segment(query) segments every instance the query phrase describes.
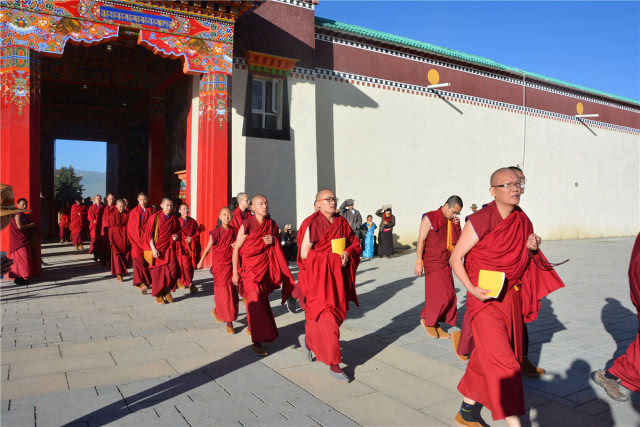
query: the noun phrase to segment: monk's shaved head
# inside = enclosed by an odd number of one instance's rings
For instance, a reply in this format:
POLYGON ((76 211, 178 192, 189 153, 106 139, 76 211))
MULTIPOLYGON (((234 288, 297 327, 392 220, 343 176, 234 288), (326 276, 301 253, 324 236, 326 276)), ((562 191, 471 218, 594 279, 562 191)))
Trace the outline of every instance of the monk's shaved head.
POLYGON ((265 195, 259 194, 255 194, 251 199, 251 203, 254 204, 259 200, 269 201, 265 195))
POLYGON ((165 197, 163 197, 161 201, 161 204, 165 204, 163 203, 168 202, 172 204, 173 204, 173 200, 169 198, 165 197))
POLYGON ((461 198, 460 197, 456 195, 452 195, 447 199, 446 203, 449 207, 453 208, 458 205, 461 209, 463 207, 463 203, 461 198))
POLYGON ((229 214, 231 214, 231 210, 227 207, 223 207, 220 211, 219 214, 222 215, 224 211, 225 212, 229 214))
POLYGON ((506 177, 508 182, 512 176, 515 183, 519 178, 515 171, 507 167, 504 168, 501 168, 495 171, 491 176, 490 181, 490 185, 493 186, 498 185, 505 182, 499 182, 504 180, 506 177))
POLYGON ((336 213, 337 209, 337 199, 333 190, 326 188, 317 192, 315 205, 317 209, 324 215, 329 218, 336 213))
POLYGON ((122 204, 124 205, 125 203, 123 199, 119 199, 116 201, 116 205, 118 204, 122 204))
POLYGON ((324 189, 319 190, 316 195, 315 200, 318 201, 322 199, 322 198, 331 197, 335 197, 335 194, 333 190, 328 188, 324 188, 324 189))

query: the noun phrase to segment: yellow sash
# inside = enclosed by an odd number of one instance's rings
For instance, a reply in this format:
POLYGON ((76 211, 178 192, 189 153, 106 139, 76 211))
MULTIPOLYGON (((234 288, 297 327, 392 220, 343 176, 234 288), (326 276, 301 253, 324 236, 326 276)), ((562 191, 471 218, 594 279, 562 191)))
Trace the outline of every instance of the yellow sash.
POLYGON ((447 228, 447 248, 449 252, 453 252, 454 248, 453 241, 452 243, 453 238, 452 233, 453 233, 452 226, 452 221, 450 220, 446 220, 448 221, 447 228))

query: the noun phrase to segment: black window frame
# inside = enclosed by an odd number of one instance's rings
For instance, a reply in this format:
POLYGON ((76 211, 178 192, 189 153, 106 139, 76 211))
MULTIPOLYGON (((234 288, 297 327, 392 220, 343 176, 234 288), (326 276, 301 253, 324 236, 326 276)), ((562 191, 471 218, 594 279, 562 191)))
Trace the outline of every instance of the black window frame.
POLYGON ((245 101, 244 117, 243 136, 269 139, 284 140, 290 140, 291 138, 289 114, 288 89, 287 75, 273 75, 266 73, 258 73, 249 71, 247 81, 245 101), (282 91, 281 100, 282 105, 281 110, 281 125, 282 129, 278 130, 273 129, 251 128, 252 114, 252 99, 254 75, 260 77, 275 79, 281 80, 282 91))

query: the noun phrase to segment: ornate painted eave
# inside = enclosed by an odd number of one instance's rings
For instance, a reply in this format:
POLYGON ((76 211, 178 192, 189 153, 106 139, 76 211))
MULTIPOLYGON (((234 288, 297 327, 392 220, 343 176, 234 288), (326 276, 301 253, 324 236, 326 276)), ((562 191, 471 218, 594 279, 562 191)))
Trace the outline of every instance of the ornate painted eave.
POLYGON ((252 51, 246 51, 245 57, 251 71, 257 71, 280 75, 284 75, 288 76, 291 71, 299 60, 295 59, 252 51))

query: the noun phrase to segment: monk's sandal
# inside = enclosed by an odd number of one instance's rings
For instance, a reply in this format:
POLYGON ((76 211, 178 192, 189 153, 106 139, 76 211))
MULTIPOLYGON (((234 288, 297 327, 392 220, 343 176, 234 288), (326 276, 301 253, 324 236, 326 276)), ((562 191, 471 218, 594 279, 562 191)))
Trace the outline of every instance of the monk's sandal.
POLYGON ((341 384, 348 384, 350 381, 347 375, 343 372, 334 372, 330 368, 329 373, 332 379, 341 384))
POLYGON ((303 334, 298 336, 298 340, 301 346, 301 348, 303 355, 307 361, 312 362, 313 360, 314 355, 312 351, 306 346, 306 342, 305 340, 306 336, 307 335, 303 334))
POLYGON ((605 376, 605 370, 599 370, 592 373, 591 376, 595 383, 604 389, 609 397, 617 401, 621 402, 625 402, 629 399, 626 395, 621 392, 619 384, 615 379, 610 379, 605 376))

